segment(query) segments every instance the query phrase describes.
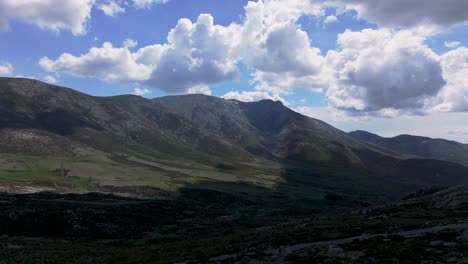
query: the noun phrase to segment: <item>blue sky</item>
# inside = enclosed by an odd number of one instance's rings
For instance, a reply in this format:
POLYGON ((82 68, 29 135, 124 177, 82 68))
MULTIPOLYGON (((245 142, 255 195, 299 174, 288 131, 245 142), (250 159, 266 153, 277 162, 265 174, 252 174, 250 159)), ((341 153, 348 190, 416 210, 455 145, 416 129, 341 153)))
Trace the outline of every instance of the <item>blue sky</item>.
POLYGON ((463 76, 468 76, 468 5, 466 0, 401 0, 391 1, 377 0, 370 3, 364 0, 230 1, 208 0, 199 1, 179 0, 61 0, 25 1, 0 0, 0 76, 25 76, 76 89, 92 95, 103 96, 132 93, 152 98, 172 94, 203 93, 226 98, 248 101, 264 99, 280 100, 289 107, 304 114, 321 119, 345 131, 362 129, 388 136, 406 133, 446 138, 468 143, 468 80, 463 76))

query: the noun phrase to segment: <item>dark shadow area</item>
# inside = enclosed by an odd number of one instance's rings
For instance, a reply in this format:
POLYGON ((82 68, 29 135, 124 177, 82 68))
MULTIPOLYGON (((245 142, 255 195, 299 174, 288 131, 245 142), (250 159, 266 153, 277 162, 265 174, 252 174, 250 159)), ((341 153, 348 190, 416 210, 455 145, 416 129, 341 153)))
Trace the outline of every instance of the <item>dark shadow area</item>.
POLYGON ((88 122, 85 121, 75 114, 64 110, 55 110, 48 112, 41 112, 36 115, 36 119, 39 124, 39 127, 56 134, 63 135, 63 136, 70 135, 74 132, 75 129, 85 128, 89 128, 98 130, 101 129, 97 127, 88 122))

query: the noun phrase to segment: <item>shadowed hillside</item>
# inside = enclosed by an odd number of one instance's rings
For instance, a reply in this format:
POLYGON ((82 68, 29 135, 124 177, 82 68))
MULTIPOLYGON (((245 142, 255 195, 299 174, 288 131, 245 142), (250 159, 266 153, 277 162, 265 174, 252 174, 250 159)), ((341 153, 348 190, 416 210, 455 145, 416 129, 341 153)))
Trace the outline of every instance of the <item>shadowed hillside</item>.
POLYGON ((468 145, 453 141, 450 141, 442 139, 434 139, 426 137, 407 135, 401 135, 391 138, 386 138, 364 131, 354 131, 349 133, 349 135, 357 139, 385 148, 389 150, 411 155, 427 158, 449 161, 459 163, 463 165, 468 165, 468 145))
MULTIPOLYGON (((61 157, 69 157, 70 174, 80 181, 85 177, 88 182, 84 189, 100 190, 102 184, 124 186, 144 184, 170 191, 175 191, 184 185, 197 183, 201 189, 206 181, 239 182, 288 190, 292 186, 300 193, 307 193, 307 189, 316 186, 320 192, 337 189, 349 194, 366 189, 378 193, 395 183, 398 187, 388 192, 381 192, 382 197, 396 195, 422 186, 459 184, 468 183, 468 173, 465 167, 441 161, 414 159, 364 143, 321 121, 298 114, 280 103, 269 100, 248 103, 202 95, 169 96, 151 100, 131 95, 108 97, 94 97, 73 90, 26 79, 1 78, 0 83, 0 146, 4 154, 33 156, 37 158, 26 160, 22 157, 18 162, 29 168, 38 168, 46 176, 61 157), (51 159, 56 162, 46 162, 44 157, 51 159)), ((18 172, 10 171, 5 178, 11 179, 18 172)), ((47 180, 41 182, 47 186, 47 180)))

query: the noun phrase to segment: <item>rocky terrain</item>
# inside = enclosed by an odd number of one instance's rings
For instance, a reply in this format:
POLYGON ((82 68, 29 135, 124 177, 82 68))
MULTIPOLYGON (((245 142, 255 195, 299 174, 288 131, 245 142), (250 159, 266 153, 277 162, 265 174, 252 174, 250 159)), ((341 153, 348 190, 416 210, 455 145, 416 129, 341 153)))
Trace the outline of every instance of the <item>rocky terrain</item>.
POLYGON ((255 205, 220 193, 203 193, 192 190, 184 190, 184 196, 174 200, 139 200, 100 194, 74 195, 61 195, 50 193, 0 196, 0 231, 3 235, 0 245, 1 263, 79 263, 94 261, 101 263, 466 263, 468 256, 468 186, 459 186, 441 190, 429 189, 414 194, 412 198, 384 205, 345 209, 334 206, 306 212, 282 212, 282 221, 273 213, 256 213, 255 205))

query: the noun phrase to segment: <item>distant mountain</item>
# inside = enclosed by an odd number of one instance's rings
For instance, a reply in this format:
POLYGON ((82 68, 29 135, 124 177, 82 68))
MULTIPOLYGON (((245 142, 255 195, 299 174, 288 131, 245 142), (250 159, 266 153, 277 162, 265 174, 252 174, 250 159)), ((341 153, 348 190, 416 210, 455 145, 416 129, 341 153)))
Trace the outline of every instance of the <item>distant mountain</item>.
POLYGON ((169 96, 152 100, 137 96, 127 95, 108 97, 94 97, 69 89, 46 84, 35 80, 2 78, 0 82, 0 127, 4 140, 0 141, 3 149, 12 152, 51 155, 71 155, 77 146, 87 146, 107 152, 114 152, 142 151, 152 155, 159 154, 188 158, 207 157, 221 159, 247 160, 257 156, 273 160, 294 159, 323 162, 333 162, 337 161, 353 164, 362 164, 358 152, 366 150, 377 151, 373 148, 359 142, 344 133, 321 121, 303 116, 277 102, 266 100, 249 103, 202 95, 169 96), (28 144, 31 139, 36 144, 28 144))
POLYGON ((459 163, 464 165, 468 165, 468 145, 453 141, 450 141, 442 139, 435 139, 426 137, 407 135, 401 135, 391 138, 386 138, 364 131, 354 131, 349 133, 349 135, 357 139, 397 152, 427 158, 449 161, 459 163))
POLYGON ((129 95, 110 97, 94 97, 69 89, 50 85, 33 80, 23 79, 12 79, 2 78, 0 82, 0 145, 4 151, 37 155, 73 155, 75 150, 79 146, 85 146, 112 153, 133 151, 146 153, 152 155, 175 155, 188 158, 203 158, 204 154, 216 156, 227 156, 235 158, 249 157, 248 153, 217 136, 203 131, 194 124, 179 115, 169 111, 156 102, 137 96, 129 95))
POLYGON ((225 100, 220 98, 202 95, 185 95, 183 96, 172 96, 152 99, 157 103, 191 121, 203 130, 220 136, 232 144, 240 147, 253 155, 269 158, 284 159, 297 159, 324 162, 331 162, 340 159, 344 162, 351 163, 357 163, 361 162, 354 151, 358 151, 363 147, 368 148, 335 128, 321 121, 304 116, 291 110, 278 101, 266 100, 246 103, 235 100, 225 100))
POLYGON ((319 120, 307 117, 293 111, 277 101, 267 100, 249 103, 202 95, 171 96, 153 99, 130 95, 107 97, 94 97, 73 90, 28 79, 0 78, 0 149, 2 153, 36 156, 76 156, 84 151, 102 153, 116 160, 131 156, 150 159, 181 160, 185 166, 191 166, 192 161, 217 168, 226 162, 239 164, 239 171, 248 162, 258 160, 268 161, 283 167, 282 176, 294 184, 317 185, 316 178, 330 185, 319 187, 333 189, 339 186, 349 188, 371 183, 378 186, 377 179, 390 180, 406 186, 437 185, 450 185, 468 183, 468 168, 448 162, 422 159, 415 159, 365 143, 319 120))

